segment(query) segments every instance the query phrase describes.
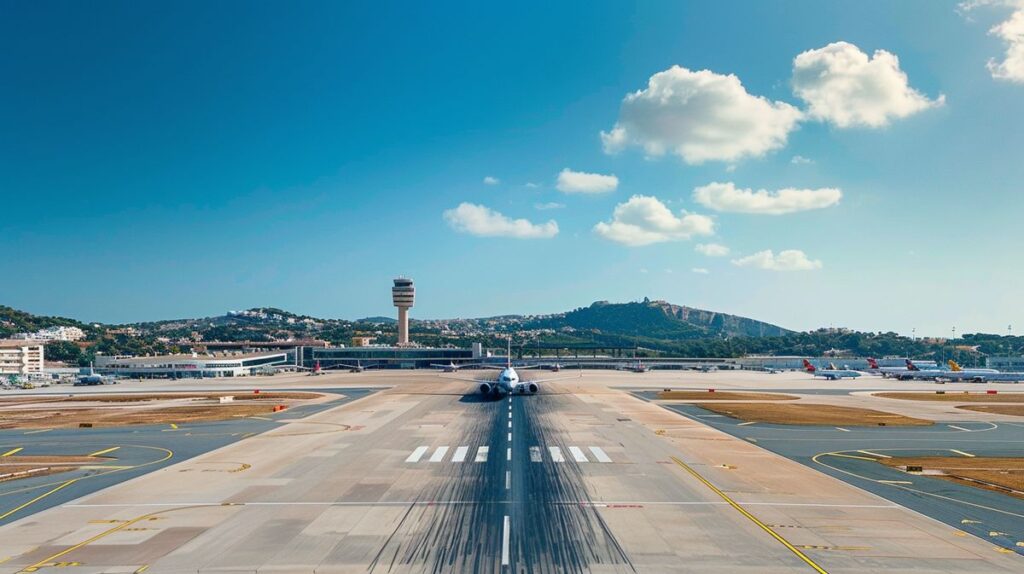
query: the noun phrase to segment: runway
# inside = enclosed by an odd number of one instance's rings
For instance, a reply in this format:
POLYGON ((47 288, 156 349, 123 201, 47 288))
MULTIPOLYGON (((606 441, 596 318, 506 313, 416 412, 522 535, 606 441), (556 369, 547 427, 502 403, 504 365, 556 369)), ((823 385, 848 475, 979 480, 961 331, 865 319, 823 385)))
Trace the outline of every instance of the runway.
POLYGON ((992 545, 911 511, 711 427, 611 388, 625 380, 622 373, 596 374, 586 383, 544 385, 541 394, 488 400, 473 392, 476 387, 422 372, 326 377, 322 388, 373 384, 392 388, 297 419, 284 419, 274 428, 22 518, 0 527, 0 568, 12 572, 56 572, 72 566, 79 573, 288 572, 524 572, 718 572, 727 573, 912 571, 917 572, 1016 572, 1021 558, 995 552, 992 545))

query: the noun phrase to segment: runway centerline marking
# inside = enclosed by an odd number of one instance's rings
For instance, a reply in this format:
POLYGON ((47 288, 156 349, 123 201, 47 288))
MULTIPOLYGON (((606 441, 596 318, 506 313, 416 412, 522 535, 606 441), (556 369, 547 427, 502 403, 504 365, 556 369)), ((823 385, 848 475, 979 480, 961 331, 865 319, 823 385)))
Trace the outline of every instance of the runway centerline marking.
POLYGON ((681 460, 675 457, 671 457, 674 462, 710 489, 731 506, 747 518, 782 544, 804 562, 820 574, 829 574, 825 570, 809 557, 768 526, 747 511, 740 505, 681 460))
POLYGON ((507 435, 507 441, 510 442, 512 441, 512 434, 510 431, 507 435))
POLYGON ((511 448, 507 448, 507 461, 511 461, 512 459, 512 450, 511 448))
POLYGON ((510 562, 509 552, 510 532, 510 517, 505 514, 503 524, 502 549, 502 566, 508 566, 510 562))
POLYGON ((511 476, 511 472, 510 471, 506 471, 505 476, 505 486, 506 490, 510 489, 511 476))

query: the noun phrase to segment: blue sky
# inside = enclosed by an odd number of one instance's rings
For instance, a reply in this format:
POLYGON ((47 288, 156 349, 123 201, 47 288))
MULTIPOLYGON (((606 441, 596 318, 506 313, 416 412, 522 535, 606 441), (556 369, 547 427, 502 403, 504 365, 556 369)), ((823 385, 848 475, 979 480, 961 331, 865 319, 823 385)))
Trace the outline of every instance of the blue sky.
POLYGON ((3 73, 0 82, 0 237, 11 247, 0 302, 38 313, 112 322, 205 315, 254 306, 273 306, 330 318, 391 314, 389 283, 397 273, 414 277, 419 293, 414 318, 558 312, 600 300, 625 301, 648 297, 758 318, 801 330, 831 325, 924 334, 1024 329, 1024 308, 1019 299, 1024 132, 1024 70, 1019 69, 1024 3, 1010 0, 959 8, 957 2, 898 2, 518 3, 502 7, 469 3, 174 3, 9 3, 0 24, 3 73), (727 246, 729 255, 711 257, 694 251, 697 244, 727 246))

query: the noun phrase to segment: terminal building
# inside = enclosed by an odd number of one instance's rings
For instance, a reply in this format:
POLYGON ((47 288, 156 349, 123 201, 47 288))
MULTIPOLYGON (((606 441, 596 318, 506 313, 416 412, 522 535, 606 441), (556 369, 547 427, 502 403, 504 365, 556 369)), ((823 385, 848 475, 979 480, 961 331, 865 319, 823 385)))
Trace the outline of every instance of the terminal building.
POLYGON ((259 353, 239 354, 228 354, 201 356, 191 355, 170 355, 146 357, 97 356, 94 369, 100 374, 121 376, 128 378, 184 378, 243 377, 257 374, 269 368, 292 364, 295 356, 294 352, 280 351, 268 351, 259 353))
POLYGON ((0 340, 0 375, 23 375, 42 374, 44 367, 44 345, 42 341, 19 339, 13 340, 0 340))
POLYGON ((1004 372, 1024 372, 1024 356, 991 356, 986 358, 986 367, 998 370, 1004 372))

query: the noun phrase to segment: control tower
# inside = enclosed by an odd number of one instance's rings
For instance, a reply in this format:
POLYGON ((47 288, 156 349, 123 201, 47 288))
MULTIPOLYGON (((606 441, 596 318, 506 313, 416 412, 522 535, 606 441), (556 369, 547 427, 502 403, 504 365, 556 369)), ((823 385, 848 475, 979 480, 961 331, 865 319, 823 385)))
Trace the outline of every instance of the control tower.
POLYGON ((415 289, 412 280, 404 277, 394 278, 392 291, 393 303, 398 309, 398 346, 409 346, 409 339, 408 310, 413 306, 415 297, 415 289))

